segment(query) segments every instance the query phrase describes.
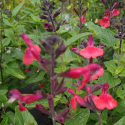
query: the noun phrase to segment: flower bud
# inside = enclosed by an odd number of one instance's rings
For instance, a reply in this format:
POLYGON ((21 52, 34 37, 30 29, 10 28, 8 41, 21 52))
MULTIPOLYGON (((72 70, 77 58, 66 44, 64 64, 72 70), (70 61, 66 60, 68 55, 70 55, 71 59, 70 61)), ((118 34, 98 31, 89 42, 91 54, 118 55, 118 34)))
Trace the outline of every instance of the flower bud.
POLYGON ((86 39, 84 39, 82 43, 86 49, 87 45, 88 47, 88 40, 86 39))
POLYGON ((53 16, 53 18, 57 17, 61 12, 61 10, 58 10, 53 16))
POLYGON ((73 47, 70 49, 76 53, 76 54, 80 55, 80 51, 77 47, 73 47))
POLYGON ((39 14, 39 17, 42 19, 48 20, 48 17, 47 17, 43 15, 39 14))
POLYGON ((45 107, 38 103, 36 104, 36 108, 40 110, 42 112, 48 115, 50 115, 50 113, 45 107))
POLYGON ((103 85, 101 81, 99 84, 95 84, 92 89, 92 93, 93 92, 97 91, 102 88, 103 85))
POLYGON ((55 94, 58 95, 65 92, 67 89, 67 87, 62 87, 62 88, 58 90, 55 94))
POLYGON ((79 16, 79 14, 77 10, 76 9, 75 7, 74 9, 73 9, 78 16, 79 16))
POLYGON ((103 45, 102 43, 99 47, 100 49, 104 49, 105 47, 104 43, 103 45))
POLYGON ((107 4, 106 0, 101 0, 107 9, 108 8, 109 8, 108 4, 107 4))
POLYGON ((55 52, 55 59, 57 59, 62 53, 66 51, 67 48, 64 43, 61 43, 58 47, 55 52))

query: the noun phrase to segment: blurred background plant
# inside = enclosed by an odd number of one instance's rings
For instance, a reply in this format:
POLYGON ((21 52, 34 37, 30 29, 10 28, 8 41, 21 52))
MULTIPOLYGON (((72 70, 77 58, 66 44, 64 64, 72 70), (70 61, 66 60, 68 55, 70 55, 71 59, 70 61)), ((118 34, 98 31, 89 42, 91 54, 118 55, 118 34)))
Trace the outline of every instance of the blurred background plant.
MULTIPOLYGON (((45 20, 39 18, 39 14, 43 14, 40 8, 42 6, 43 0, 5 0, 0 2, 4 2, 0 9, 1 18, 0 19, 2 23, 0 24, 1 32, 0 59, 1 66, 0 79, 0 104, 1 112, 0 112, 2 124, 6 125, 7 123, 11 123, 17 125, 20 121, 17 120, 21 117, 22 124, 35 123, 33 124, 38 125, 37 124, 32 116, 28 112, 23 113, 19 112, 17 107, 14 107, 18 105, 17 101, 9 105, 8 105, 7 101, 8 101, 7 95, 8 91, 15 88, 20 90, 25 90, 24 94, 25 93, 31 93, 35 89, 41 89, 45 92, 50 93, 50 86, 49 75, 44 70, 41 66, 40 67, 35 59, 31 65, 24 65, 22 60, 26 46, 24 42, 21 37, 21 32, 27 33, 29 37, 33 42, 41 47, 41 56, 49 59, 51 58, 47 55, 39 41, 39 39, 45 39, 54 32, 47 32, 44 26, 45 20), (27 91, 29 90, 29 84, 32 91, 27 91), (24 115, 27 115, 28 117, 24 119, 24 115), (29 120, 33 119, 33 121, 29 120)), ((54 13, 61 9, 61 14, 56 17, 57 20, 67 21, 61 26, 57 33, 60 37, 60 41, 65 43, 68 48, 64 54, 62 55, 63 59, 63 66, 61 57, 57 58, 57 63, 55 70, 56 74, 65 71, 70 68, 74 68, 80 66, 84 66, 88 64, 87 60, 84 59, 71 51, 71 47, 74 46, 82 45, 83 39, 88 39, 88 37, 92 32, 95 42, 94 46, 98 46, 101 44, 105 45, 104 51, 106 52, 104 56, 100 59, 94 59, 94 63, 103 63, 104 61, 103 67, 105 71, 104 75, 99 78, 98 80, 94 80, 94 83, 107 82, 109 83, 109 88, 113 88, 111 92, 118 100, 118 107, 111 111, 104 110, 101 115, 104 124, 111 124, 112 122, 116 123, 120 118, 124 119, 123 115, 125 112, 124 107, 125 87, 124 80, 125 75, 124 69, 125 59, 124 48, 125 40, 123 40, 122 55, 120 63, 122 65, 117 69, 118 57, 119 43, 119 39, 115 39, 113 35, 117 35, 117 31, 112 27, 107 29, 99 26, 98 20, 104 16, 106 8, 100 0, 84 0, 83 8, 89 8, 85 15, 86 20, 85 25, 82 29, 79 35, 80 28, 78 26, 79 19, 73 10, 77 5, 78 0, 47 0, 54 5, 54 13), (122 83, 122 86, 116 86, 122 83), (110 118, 106 117, 110 114, 110 118)), ((54 103, 57 110, 61 110, 66 107, 70 106, 70 102, 71 94, 67 92, 64 93, 55 97, 54 103)), ((88 124, 98 124, 98 120, 96 118, 94 113, 90 113, 89 110, 85 110, 80 108, 77 111, 73 112, 73 116, 77 118, 74 119, 79 119, 81 112, 84 117, 85 125, 89 117, 88 124)), ((47 108, 49 108, 48 104, 46 99, 29 104, 25 106, 29 109, 34 108, 36 103, 39 102, 47 108)), ((122 13, 117 17, 121 17, 125 16, 125 1, 121 0, 122 4, 117 9, 122 13)), ((76 83, 76 79, 68 79, 65 86, 71 88, 75 91, 76 87, 73 86, 72 83, 76 83)), ((86 93, 82 91, 76 91, 76 93, 84 97, 86 93)), ((66 120, 66 125, 71 125, 70 121, 66 120)), ((57 80, 61 81, 61 77, 57 80)), ((100 92, 99 90, 97 96, 100 92)))

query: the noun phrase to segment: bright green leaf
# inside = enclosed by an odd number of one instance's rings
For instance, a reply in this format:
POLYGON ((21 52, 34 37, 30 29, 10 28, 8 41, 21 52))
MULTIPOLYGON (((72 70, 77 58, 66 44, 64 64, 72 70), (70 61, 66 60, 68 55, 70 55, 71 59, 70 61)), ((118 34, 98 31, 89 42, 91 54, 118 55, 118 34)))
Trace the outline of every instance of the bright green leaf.
POLYGON ((9 29, 5 30, 5 36, 6 36, 15 44, 16 44, 16 40, 15 35, 13 31, 9 29))
POLYGON ((12 25, 7 19, 3 18, 3 21, 5 25, 13 27, 12 25))
POLYGON ((0 124, 1 125, 8 125, 8 117, 4 118, 0 124))
POLYGON ((73 116, 75 118, 73 119, 68 119, 65 123, 65 125, 86 125, 86 123, 88 119, 90 114, 90 110, 89 109, 85 109, 81 108, 83 109, 79 109, 77 113, 73 116))
POLYGON ((125 65, 120 65, 120 67, 119 65, 115 71, 115 74, 117 74, 121 72, 123 70, 124 66, 125 65))
POLYGON ((88 32, 84 32, 86 33, 82 33, 74 36, 67 40, 66 45, 67 46, 71 45, 72 44, 79 39, 89 35, 91 34, 88 32))
POLYGON ((16 106, 15 111, 15 115, 14 122, 15 124, 13 125, 23 125, 27 123, 32 123, 30 124, 37 125, 38 125, 33 116, 27 111, 21 112, 18 110, 18 106, 16 106), (33 123, 34 123, 35 124, 33 124, 33 123))
POLYGON ((25 0, 22 1, 24 2, 21 3, 12 10, 12 17, 15 17, 16 15, 22 7, 25 2, 25 0))

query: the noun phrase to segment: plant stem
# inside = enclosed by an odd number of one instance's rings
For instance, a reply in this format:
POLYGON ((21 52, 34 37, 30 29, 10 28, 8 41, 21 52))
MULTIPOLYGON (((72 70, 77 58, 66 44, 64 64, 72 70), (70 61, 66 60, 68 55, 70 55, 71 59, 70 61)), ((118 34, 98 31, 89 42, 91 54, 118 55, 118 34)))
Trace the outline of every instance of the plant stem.
MULTIPOLYGON (((50 67, 50 77, 52 78, 54 75, 54 63, 55 59, 54 58, 54 54, 52 52, 51 57, 51 59, 52 63, 50 67)), ((54 117, 55 117, 54 103, 54 99, 51 100, 51 104, 52 108, 51 106, 51 111, 53 123, 53 125, 56 125, 56 121, 54 117)), ((52 79, 51 81, 51 93, 52 97, 54 95, 53 84, 54 86, 54 81, 52 79)))
POLYGON ((0 48, 1 48, 0 61, 0 65, 1 79, 2 84, 3 82, 3 78, 2 65, 2 1, 0 4, 1 8, 0 9, 0 43, 1 47, 0 48))
POLYGON ((121 49, 122 43, 122 39, 120 39, 120 42, 119 53, 118 66, 120 65, 121 55, 121 49))
POLYGON ((98 117, 99 125, 102 125, 102 123, 100 115, 98 115, 98 117))

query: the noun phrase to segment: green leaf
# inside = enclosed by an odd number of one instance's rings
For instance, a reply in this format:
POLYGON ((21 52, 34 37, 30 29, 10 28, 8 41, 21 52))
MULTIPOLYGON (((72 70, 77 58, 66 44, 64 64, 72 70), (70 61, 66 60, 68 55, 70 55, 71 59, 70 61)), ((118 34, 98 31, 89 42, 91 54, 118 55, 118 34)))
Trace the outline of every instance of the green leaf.
POLYGON ((86 125, 86 123, 88 119, 90 114, 90 110, 88 109, 79 109, 77 113, 73 116, 74 118, 75 119, 70 119, 65 122, 65 125, 86 125))
POLYGON ((17 65, 14 65, 11 63, 7 65, 6 64, 4 69, 5 73, 6 73, 14 76, 20 79, 24 79, 25 77, 25 76, 21 70, 17 67, 15 66, 17 65))
POLYGON ((114 46, 116 42, 117 39, 114 37, 115 33, 109 30, 104 27, 100 27, 100 26, 93 24, 95 23, 90 22, 86 23, 88 24, 88 28, 91 29, 89 30, 93 32, 100 37, 101 43, 109 47, 110 46, 114 46))
POLYGON ((56 122, 56 125, 62 125, 60 123, 56 122))
POLYGON ((98 82, 99 84, 102 80, 102 83, 108 82, 112 77, 111 73, 107 71, 105 71, 103 75, 99 77, 98 82))
POLYGON ((71 52, 71 51, 68 47, 67 49, 63 55, 64 60, 66 63, 67 64, 68 64, 72 61, 76 60, 76 58, 73 58, 71 52))
POLYGON ((102 111, 101 115, 101 119, 104 121, 106 121, 108 117, 107 114, 107 109, 106 108, 102 111))
POLYGON ((44 79, 45 72, 41 71, 40 73, 35 76, 31 77, 25 81, 26 84, 30 84, 38 82, 44 79))
POLYGON ((119 73, 123 70, 124 66, 125 65, 121 65, 119 66, 118 66, 115 72, 115 74, 118 74, 119 73))
POLYGON ((23 0, 23 2, 19 4, 19 5, 14 8, 14 10, 12 10, 12 17, 15 17, 16 15, 22 7, 25 2, 25 0, 23 0))
POLYGON ((125 44, 122 44, 122 47, 121 49, 124 53, 125 51, 125 44))
POLYGON ((125 125, 125 116, 123 116, 118 122, 113 125, 125 125))
POLYGON ((1 89, 0 91, 0 95, 4 95, 9 91, 6 89, 1 89))
POLYGON ((105 64, 104 65, 108 68, 106 69, 113 74, 114 74, 117 68, 117 67, 113 61, 107 61, 103 63, 105 64))
POLYGON ((121 82, 120 78, 112 78, 108 81, 109 87, 110 88, 112 88, 121 83, 121 82))
POLYGON ((5 25, 13 27, 11 23, 7 20, 4 18, 3 17, 3 21, 5 25))
POLYGON ((0 124, 1 125, 8 125, 8 117, 4 118, 0 124))
POLYGON ((14 113, 10 111, 6 112, 6 114, 2 114, 2 118, 6 118, 7 117, 9 122, 13 123, 14 121, 14 113))
POLYGON ((101 43, 109 47, 110 46, 114 46, 116 42, 116 38, 114 37, 115 33, 105 28, 102 28, 100 35, 101 43))
POLYGON ((7 97, 4 95, 0 95, 0 102, 6 102, 7 101, 7 97))
POLYGON ((8 46, 10 43, 10 39, 8 38, 4 38, 3 40, 2 38, 2 43, 3 47, 8 46))
MULTIPOLYGON (((70 78, 69 77, 64 86, 68 88, 72 88, 72 79, 70 78)), ((67 91, 64 93, 69 97, 71 94, 67 91)))
POLYGON ((83 33, 76 35, 72 37, 66 41, 66 46, 69 46, 79 39, 89 35, 92 33, 86 32, 84 33, 83 33))
POLYGON ((17 58, 19 58, 21 61, 23 59, 24 53, 23 52, 18 50, 19 49, 15 49, 13 52, 17 58))
POLYGON ((27 124, 32 123, 30 124, 37 125, 38 125, 33 116, 27 111, 20 112, 18 109, 18 107, 17 105, 15 109, 15 113, 14 124, 17 125, 25 125, 27 122, 27 124), (33 123, 34 123, 35 124, 33 124, 33 123))
POLYGON ((122 94, 122 87, 120 85, 119 88, 117 90, 116 94, 119 96, 123 95, 122 94))
POLYGON ((48 100, 46 99, 42 99, 40 100, 32 102, 34 103, 26 104, 27 109, 28 108, 32 108, 31 109, 36 107, 37 102, 38 103, 42 104, 45 108, 49 108, 48 104, 48 100))
POLYGON ((11 54, 9 53, 4 53, 3 55, 3 59, 4 58, 6 63, 10 62, 11 60, 12 62, 12 58, 13 59, 11 54))
POLYGON ((120 72, 119 75, 120 76, 121 76, 125 77, 125 70, 124 70, 120 72))
POLYGON ((6 36, 15 44, 16 44, 16 40, 15 35, 13 31, 9 29, 5 30, 5 36, 6 36))

